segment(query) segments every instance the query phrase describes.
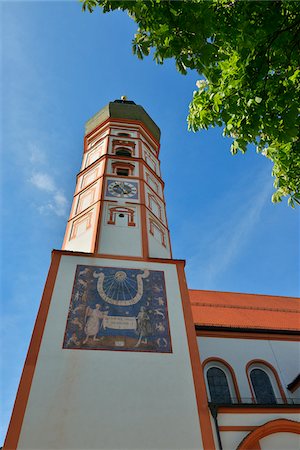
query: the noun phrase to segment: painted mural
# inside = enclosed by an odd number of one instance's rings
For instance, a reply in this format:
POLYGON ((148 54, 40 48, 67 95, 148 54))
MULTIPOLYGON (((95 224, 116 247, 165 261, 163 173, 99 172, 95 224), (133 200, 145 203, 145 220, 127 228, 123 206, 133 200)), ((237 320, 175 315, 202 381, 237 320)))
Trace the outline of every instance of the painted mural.
POLYGON ((79 349, 141 351, 168 353, 172 353, 164 275, 162 271, 135 269, 103 267, 79 265, 77 266, 64 339, 63 348, 70 349, 79 349))

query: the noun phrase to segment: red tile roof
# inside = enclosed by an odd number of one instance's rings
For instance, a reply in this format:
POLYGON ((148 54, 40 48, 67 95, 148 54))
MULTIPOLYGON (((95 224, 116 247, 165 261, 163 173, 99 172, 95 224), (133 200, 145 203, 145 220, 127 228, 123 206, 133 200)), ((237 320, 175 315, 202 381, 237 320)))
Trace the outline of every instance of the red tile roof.
POLYGON ((284 297, 264 295, 196 290, 189 289, 189 293, 193 317, 195 325, 238 328, 248 328, 272 330, 287 330, 300 331, 300 299, 293 297, 284 297))

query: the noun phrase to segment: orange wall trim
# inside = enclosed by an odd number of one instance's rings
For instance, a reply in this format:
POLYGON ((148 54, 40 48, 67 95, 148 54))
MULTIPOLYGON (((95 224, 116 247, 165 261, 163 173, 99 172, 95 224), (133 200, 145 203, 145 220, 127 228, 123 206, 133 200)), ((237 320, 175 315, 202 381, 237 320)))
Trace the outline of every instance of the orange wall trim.
MULTIPOLYGON (((141 164, 139 164, 139 177, 141 181, 140 186, 140 211, 142 238, 142 256, 145 258, 149 256, 149 245, 147 227, 147 219, 145 203, 145 187, 143 181, 142 174, 143 170, 141 164)), ((139 142, 139 152, 141 152, 141 142, 139 142)))
POLYGON ((173 264, 177 265, 179 263, 185 265, 185 260, 176 259, 162 258, 157 258, 151 257, 147 258, 119 255, 114 255, 94 253, 89 253, 76 251, 66 250, 58 250, 54 249, 51 253, 58 253, 62 255, 69 256, 80 256, 88 258, 105 259, 116 259, 130 261, 140 261, 158 263, 164 263, 173 264))
POLYGON ((199 337, 203 336, 204 337, 225 338, 234 339, 250 339, 261 340, 296 341, 296 342, 300 341, 299 335, 292 334, 288 334, 272 333, 272 330, 268 333, 251 332, 251 331, 247 332, 225 331, 201 330, 196 330, 197 336, 199 337))
MULTIPOLYGON (((99 251, 99 247, 101 240, 101 225, 103 217, 103 211, 104 207, 103 200, 105 196, 105 189, 106 185, 105 180, 102 176, 102 181, 100 191, 100 199, 98 207, 97 215, 95 221, 95 226, 91 248, 92 252, 97 252, 99 251)), ((103 174, 106 173, 108 161, 107 158, 104 163, 103 172, 103 174)), ((106 143, 106 148, 105 150, 107 153, 108 149, 108 139, 106 143)))
POLYGON ((215 446, 214 441, 210 417, 210 413, 208 408, 206 390, 204 378, 201 366, 199 351, 196 336, 189 298, 184 271, 184 266, 183 262, 178 261, 177 266, 177 270, 180 289, 187 336, 191 362, 197 405, 198 410, 203 447, 206 450, 215 450, 215 446))
POLYGON ((38 356, 49 308, 61 257, 61 254, 57 252, 53 252, 52 259, 40 305, 31 340, 28 351, 23 370, 11 418, 3 450, 14 450, 17 448, 30 391, 38 356))
POLYGON ((258 427, 253 431, 245 437, 236 450, 252 450, 260 448, 259 440, 269 435, 276 433, 291 433, 300 434, 300 423, 291 420, 283 419, 276 419, 258 427))
POLYGON ((247 431, 252 431, 256 429, 258 427, 256 426, 219 426, 219 430, 220 432, 224 432, 247 431))
POLYGON ((226 406, 222 407, 222 406, 218 408, 218 413, 221 414, 271 414, 276 413, 284 414, 282 413, 289 414, 295 413, 299 414, 299 407, 297 406, 288 405, 288 407, 282 407, 278 406, 272 407, 247 407, 249 406, 242 407, 239 404, 235 409, 234 405, 226 408, 226 406))

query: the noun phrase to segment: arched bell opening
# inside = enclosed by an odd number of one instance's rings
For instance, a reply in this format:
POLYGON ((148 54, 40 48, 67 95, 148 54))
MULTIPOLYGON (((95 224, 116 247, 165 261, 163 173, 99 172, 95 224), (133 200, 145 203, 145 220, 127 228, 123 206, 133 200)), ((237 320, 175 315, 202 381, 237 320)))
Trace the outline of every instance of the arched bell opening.
POLYGON ((115 152, 116 156, 131 157, 132 155, 131 150, 125 147, 118 147, 115 152))

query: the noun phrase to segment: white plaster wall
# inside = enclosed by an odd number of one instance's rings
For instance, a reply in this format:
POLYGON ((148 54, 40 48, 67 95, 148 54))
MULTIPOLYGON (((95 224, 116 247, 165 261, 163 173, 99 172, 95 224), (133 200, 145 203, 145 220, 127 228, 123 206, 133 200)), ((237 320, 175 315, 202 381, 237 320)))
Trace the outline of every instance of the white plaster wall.
POLYGON ((235 414, 229 413, 222 413, 218 414, 218 420, 219 426, 259 426, 264 424, 272 420, 281 419, 286 419, 290 420, 299 421, 300 417, 300 413, 290 412, 287 408, 284 413, 282 409, 278 412, 263 412, 257 412, 254 408, 252 413, 240 413, 236 412, 235 414))
POLYGON ((82 170, 88 167, 105 153, 106 147, 106 139, 102 139, 97 145, 91 146, 91 148, 85 153, 84 153, 83 157, 81 170, 82 170))
POLYGON ((66 242, 65 248, 66 250, 77 251, 90 252, 91 250, 91 243, 93 232, 92 227, 91 227, 84 233, 66 242))
POLYGON ((162 243, 161 233, 155 227, 153 228, 154 234, 150 233, 150 219, 156 218, 147 211, 147 230, 148 236, 149 256, 159 258, 171 258, 171 253, 168 233, 167 229, 161 224, 157 220, 157 222, 164 233, 165 237, 165 247, 162 243))
POLYGON ((143 143, 145 143, 146 146, 150 147, 150 149, 154 154, 157 158, 158 148, 157 144, 156 142, 152 140, 151 136, 147 134, 147 138, 143 133, 145 132, 143 130, 140 134, 140 137, 143 143))
POLYGON ((300 438, 299 434, 289 433, 276 433, 262 438, 259 442, 260 446, 262 450, 300 450, 300 438))
POLYGON ((131 256, 142 256, 142 240, 140 222, 140 208, 136 206, 132 207, 132 206, 121 202, 115 203, 104 203, 104 212, 102 216, 102 222, 99 247, 98 251, 99 253, 116 255, 131 256), (109 217, 109 207, 123 206, 121 205, 130 207, 135 210, 134 220, 137 226, 127 226, 127 219, 126 214, 122 222, 116 218, 116 225, 107 224, 109 217))
POLYGON ((143 158, 148 166, 159 176, 160 176, 159 164, 157 158, 148 150, 144 149, 142 153, 143 154, 143 158))
POLYGON ((85 188, 86 186, 90 184, 102 175, 103 169, 103 161, 99 161, 99 163, 98 163, 89 170, 80 175, 79 175, 76 188, 76 192, 80 191, 80 190, 85 188))
MULTIPOLYGON (((275 341, 271 341, 270 344, 275 356, 278 363, 278 371, 284 387, 294 380, 296 376, 300 373, 300 342, 275 341)), ((292 394, 290 391, 286 390, 287 396, 292 397, 298 398, 300 401, 300 391, 298 388, 298 394, 296 391, 292 394)))
POLYGON ((153 236, 148 231, 149 254, 150 257, 159 258, 171 258, 170 250, 168 244, 168 242, 166 247, 162 245, 160 241, 153 236))
POLYGON ((31 449, 44 450, 64 449, 151 450, 179 450, 202 449, 202 443, 186 334, 175 265, 128 261, 110 260, 69 256, 63 256, 60 264, 42 341, 18 447, 19 450, 31 449), (164 271, 165 275, 173 353, 169 354, 105 351, 63 350, 62 345, 75 272, 76 264, 119 267, 146 268, 164 271))
POLYGON ((97 181, 81 192, 74 198, 74 203, 72 208, 72 212, 71 216, 77 215, 78 214, 82 212, 89 207, 98 200, 99 200, 100 194, 100 190, 101 186, 99 178, 97 181))
POLYGON ((156 159, 157 157, 157 153, 155 149, 149 144, 150 143, 144 140, 146 139, 142 139, 142 147, 143 151, 149 151, 156 159))
POLYGON ((292 392, 289 394, 291 398, 295 399, 296 400, 297 398, 299 404, 300 394, 300 387, 299 387, 293 392, 292 392))
POLYGON ((89 150, 95 143, 99 143, 97 142, 102 139, 108 134, 108 130, 103 131, 103 129, 100 129, 92 134, 89 138, 87 144, 89 150))
MULTIPOLYGON (((130 135, 132 137, 137 137, 137 131, 130 129, 119 127, 121 128, 111 128, 110 131, 111 134, 116 136, 120 133, 126 133, 130 135)), ((122 138, 122 136, 120 136, 118 137, 122 138)))
POLYGON ((248 362, 254 359, 259 359, 264 360, 272 365, 276 370, 281 381, 281 383, 287 397, 291 397, 291 393, 285 388, 297 375, 300 371, 299 342, 293 341, 280 341, 263 339, 259 340, 253 339, 234 339, 203 337, 198 337, 201 354, 202 363, 206 358, 213 357, 217 357, 221 358, 230 364, 234 370, 239 388, 241 397, 248 398, 252 397, 246 373, 246 366, 248 362))
MULTIPOLYGON (((73 225, 69 227, 67 239, 64 246, 65 250, 77 251, 90 252, 91 250, 91 245, 95 224, 96 216, 95 212, 95 208, 91 208, 92 213, 91 222, 91 226, 87 229, 81 233, 78 233, 75 238, 70 239, 71 234, 73 225)), ((78 218, 78 219, 82 218, 88 215, 89 211, 78 218)), ((75 223, 77 219, 73 220, 73 224, 75 223)))
POLYGON ((213 436, 213 437, 215 444, 216 450, 218 450, 219 445, 218 443, 218 439, 217 435, 215 422, 212 415, 210 411, 209 410, 209 415, 211 424, 211 428, 213 436))
POLYGON ((163 191, 161 183, 156 178, 156 177, 147 170, 144 165, 144 178, 145 180, 150 186, 153 190, 155 192, 162 198, 163 196, 163 191), (148 179, 147 174, 149 174, 149 178, 148 179))
MULTIPOLYGON (((222 432, 220 433, 222 445, 223 450, 235 450, 238 446, 240 443, 249 432, 247 431, 235 431, 231 432, 225 431, 227 432, 222 432)), ((216 440, 215 441, 216 448, 218 448, 218 444, 216 440)))
POLYGON ((106 135, 102 132, 98 133, 96 133, 93 137, 88 140, 87 146, 88 150, 89 150, 94 147, 98 146, 103 140, 105 136, 106 135))
POLYGON ((146 203, 147 207, 151 210, 156 217, 162 221, 165 226, 166 224, 166 219, 165 204, 161 201, 159 197, 145 185, 145 191, 146 203), (154 197, 155 201, 150 201, 149 199, 149 195, 154 197), (161 216, 159 213, 159 208, 160 206, 161 216))

